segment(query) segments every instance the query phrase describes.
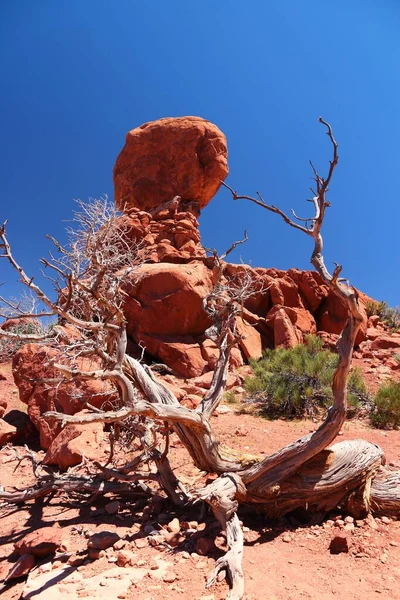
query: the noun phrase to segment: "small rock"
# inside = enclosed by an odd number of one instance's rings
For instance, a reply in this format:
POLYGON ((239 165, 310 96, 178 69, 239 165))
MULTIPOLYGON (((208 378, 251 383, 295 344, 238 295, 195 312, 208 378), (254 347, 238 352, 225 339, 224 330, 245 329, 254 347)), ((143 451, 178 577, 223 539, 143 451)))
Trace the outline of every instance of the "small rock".
POLYGON ((97 533, 93 534, 88 540, 87 547, 91 549, 103 550, 108 548, 114 545, 120 538, 120 537, 117 533, 108 531, 104 531, 97 533))
POLYGON ((335 520, 334 526, 340 528, 344 526, 344 520, 340 519, 336 519, 338 520, 335 520))
POLYGON ((167 583, 173 583, 176 579, 176 574, 172 572, 168 571, 167 571, 163 577, 163 581, 167 583))
POLYGON ((197 553, 202 556, 205 556, 211 553, 216 550, 216 547, 214 541, 210 538, 204 537, 197 539, 195 548, 197 553))
POLYGON ((388 555, 385 553, 384 553, 379 557, 381 562, 381 563, 385 564, 386 563, 388 559, 388 555))
POLYGON ((137 555, 133 552, 128 550, 120 550, 117 554, 116 561, 119 567, 124 567, 128 565, 133 566, 136 556, 137 555))
POLYGON ((342 533, 337 533, 332 539, 330 543, 329 548, 331 554, 348 553, 349 551, 349 540, 346 534, 342 533))
POLYGON ((77 567, 83 564, 83 563, 85 559, 86 558, 75 555, 73 555, 67 560, 67 564, 77 567))
POLYGON ((180 523, 178 518, 174 518, 173 520, 169 522, 167 528, 169 532, 176 533, 180 532, 180 523))
POLYGON ((358 519, 360 520, 356 520, 356 522, 355 522, 357 527, 363 527, 365 525, 365 521, 362 519, 358 519))
POLYGON ((122 550, 127 545, 127 541, 122 539, 119 540, 113 544, 113 548, 115 551, 122 550))
POLYGON ((290 543, 292 540, 291 536, 287 533, 283 534, 282 538, 281 538, 283 542, 288 543, 290 543))
POLYGON ((28 574, 34 566, 36 561, 35 560, 35 555, 27 553, 20 556, 16 563, 12 566, 8 574, 5 579, 5 583, 6 582, 22 577, 28 574))
POLYGON ((162 537, 164 538, 165 542, 167 542, 170 546, 175 547, 184 542, 186 539, 184 536, 179 533, 166 532, 162 537))
POLYGON ((354 523, 345 523, 344 527, 342 528, 346 531, 352 531, 356 528, 355 527, 354 523))
POLYGON ((354 518, 351 516, 346 516, 344 520, 345 523, 352 523, 354 522, 354 518))
POLYGON ((248 434, 248 430, 244 427, 238 427, 235 431, 235 435, 241 437, 246 437, 248 434))
POLYGON ((144 538, 137 538, 134 543, 137 549, 142 549, 148 546, 148 543, 146 539, 144 538))
POLYGON ((119 512, 121 506, 120 502, 116 501, 113 501, 105 505, 105 510, 107 513, 107 514, 111 515, 115 514, 119 512))
POLYGON ((106 554, 104 550, 102 550, 95 548, 89 548, 88 556, 90 560, 97 560, 106 556, 106 554))
POLYGON ((398 547, 399 545, 396 541, 392 540, 389 543, 390 545, 394 547, 398 547))
POLYGON ((391 519, 386 516, 382 516, 381 518, 381 522, 384 524, 388 524, 387 525, 391 523, 391 519))
POLYGON ((44 527, 30 533, 25 536, 14 545, 14 548, 17 554, 21 555, 28 554, 32 554, 38 557, 44 557, 50 554, 54 554, 61 544, 61 529, 58 527, 52 526, 54 527, 44 527))

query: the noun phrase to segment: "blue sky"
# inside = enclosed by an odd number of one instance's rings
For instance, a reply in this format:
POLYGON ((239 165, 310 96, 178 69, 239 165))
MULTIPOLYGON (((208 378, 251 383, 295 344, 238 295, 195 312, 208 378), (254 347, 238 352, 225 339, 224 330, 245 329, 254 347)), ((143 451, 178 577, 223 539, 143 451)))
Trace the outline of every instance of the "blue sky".
MULTIPOLYGON (((0 78, 2 90, 0 98, 0 220, 9 219, 9 236, 16 254, 31 275, 38 272, 38 259, 47 252, 46 232, 62 238, 65 219, 70 218, 74 199, 113 193, 112 169, 127 131, 147 121, 166 116, 200 115, 216 123, 228 137, 230 172, 228 183, 243 193, 262 192, 266 200, 304 215, 311 182, 310 157, 323 173, 331 150, 317 118, 321 115, 332 124, 339 143, 340 161, 330 190, 331 204, 325 223, 325 257, 328 264, 335 260, 344 265, 344 274, 360 289, 393 305, 400 304, 399 251, 400 196, 397 182, 400 163, 400 5, 398 1, 338 0, 334 3, 315 0, 191 0, 35 0, 3 0, 0 5, 0 78)), ((309 268, 310 239, 280 222, 277 217, 247 203, 233 202, 226 191, 222 189, 200 216, 203 244, 223 250, 247 228, 250 239, 232 258, 261 266, 309 268)), ((0 261, 0 281, 7 281, 2 294, 17 295, 16 277, 0 261)))

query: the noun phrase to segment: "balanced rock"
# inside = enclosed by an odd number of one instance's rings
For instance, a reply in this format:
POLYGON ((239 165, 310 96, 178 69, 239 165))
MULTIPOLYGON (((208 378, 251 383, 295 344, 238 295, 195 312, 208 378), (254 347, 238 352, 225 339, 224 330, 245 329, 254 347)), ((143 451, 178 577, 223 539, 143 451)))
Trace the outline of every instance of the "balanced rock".
POLYGON ((216 125, 200 117, 190 117, 166 118, 144 124, 128 133, 125 145, 117 159, 114 170, 115 200, 117 207, 125 213, 134 206, 143 210, 150 210, 179 196, 185 201, 196 201, 201 209, 211 200, 228 174, 227 151, 227 144, 225 136, 216 125))

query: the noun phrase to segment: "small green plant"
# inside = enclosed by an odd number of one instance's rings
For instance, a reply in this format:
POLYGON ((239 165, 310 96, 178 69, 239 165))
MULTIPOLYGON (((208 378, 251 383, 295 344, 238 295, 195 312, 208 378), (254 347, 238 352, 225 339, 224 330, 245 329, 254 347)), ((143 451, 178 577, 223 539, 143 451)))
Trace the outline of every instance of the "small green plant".
MULTIPOLYGON (((324 349, 322 340, 315 336, 307 336, 306 343, 290 349, 279 348, 275 350, 267 350, 260 362, 253 361, 254 377, 249 377, 245 382, 246 392, 259 403, 263 415, 273 418, 279 417, 296 418, 307 416, 313 416, 331 404, 332 400, 331 384, 333 375, 338 362, 338 355, 324 349)), ((348 387, 348 402, 350 409, 350 414, 354 414, 361 405, 368 403, 368 395, 360 369, 355 369, 350 372, 348 387)))
MULTIPOLYGON (((13 339, 4 337, 0 337, 0 362, 4 362, 10 359, 17 350, 27 343, 23 338, 19 339, 13 339)), ((28 334, 36 334, 40 335, 44 334, 45 330, 41 323, 36 320, 33 320, 29 322, 16 323, 10 330, 11 332, 22 336, 28 334)))
POLYGON ((400 327, 400 307, 390 307, 385 301, 377 302, 369 301, 366 305, 366 312, 368 317, 378 315, 380 319, 389 329, 393 331, 397 331, 400 327))
POLYGON ((237 399, 233 391, 227 391, 226 393, 225 391, 224 397, 225 401, 230 404, 235 404, 237 403, 237 399))
POLYGON ((375 427, 387 429, 398 429, 400 426, 400 382, 392 380, 389 380, 381 385, 376 394, 374 399, 375 405, 375 409, 371 416, 372 423, 375 427))

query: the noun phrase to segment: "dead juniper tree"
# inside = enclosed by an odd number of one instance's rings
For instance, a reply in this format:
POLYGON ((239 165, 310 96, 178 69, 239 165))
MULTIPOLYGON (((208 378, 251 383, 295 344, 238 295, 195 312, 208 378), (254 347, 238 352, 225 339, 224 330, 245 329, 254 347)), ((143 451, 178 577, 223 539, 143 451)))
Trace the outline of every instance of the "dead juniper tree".
MULTIPOLYGON (((279 209, 266 203, 262 197, 240 196, 230 188, 234 199, 246 199, 280 215, 287 223, 312 238, 314 245, 311 261, 324 280, 347 308, 348 319, 338 342, 339 363, 333 378, 333 404, 319 428, 263 459, 244 459, 220 444, 213 433, 210 418, 221 400, 225 385, 231 349, 237 335, 235 325, 244 297, 226 288, 223 276, 223 257, 214 256, 214 290, 203 304, 215 322, 207 334, 219 344, 220 354, 210 389, 196 409, 182 407, 172 392, 144 364, 126 354, 126 337, 121 292, 124 269, 134 268, 134 257, 121 266, 115 253, 102 248, 103 227, 117 237, 117 244, 124 242, 119 231, 112 228, 113 219, 96 228, 88 244, 89 260, 82 271, 71 269, 70 256, 55 242, 63 257, 46 263, 62 280, 57 301, 51 301, 24 272, 14 258, 7 240, 4 226, 0 232, 3 255, 20 273, 21 279, 62 323, 68 323, 79 332, 78 340, 66 345, 62 352, 63 360, 53 364, 65 378, 110 380, 118 387, 122 407, 112 411, 94 411, 88 414, 71 416, 55 412, 47 412, 43 418, 64 423, 121 423, 128 417, 141 418, 146 425, 147 444, 139 458, 123 468, 115 469, 102 467, 99 478, 113 487, 139 482, 144 486, 156 479, 176 504, 204 501, 208 503, 227 536, 228 552, 217 561, 207 585, 211 585, 220 570, 225 570, 230 584, 229 599, 238 600, 244 595, 244 578, 242 568, 243 538, 236 510, 240 504, 256 507, 272 518, 300 509, 320 518, 329 511, 338 507, 356 516, 373 511, 379 513, 398 514, 400 502, 400 473, 383 469, 383 453, 379 447, 361 440, 340 442, 330 447, 346 419, 346 389, 355 338, 361 322, 357 292, 340 278, 341 267, 337 266, 331 275, 326 267, 322 255, 322 227, 328 202, 326 196, 338 160, 337 145, 329 125, 322 120, 334 150, 327 177, 323 178, 313 166, 316 188, 313 198, 314 214, 310 218, 293 220, 279 209), (171 470, 168 460, 168 436, 165 432, 171 429, 177 435, 198 468, 218 476, 212 483, 201 489, 185 490, 171 470), (97 361, 96 368, 85 370, 79 366, 78 356, 87 354, 97 361), (150 459, 156 463, 158 472, 151 474, 140 469, 150 459), (154 441, 154 427, 165 442, 162 450, 154 441), (103 267, 114 262, 113 270, 103 267)), ((67 473, 62 483, 54 479, 50 484, 39 480, 36 486, 22 492, 0 492, 0 499, 16 503, 48 493, 47 485, 53 490, 71 483, 67 473)))

